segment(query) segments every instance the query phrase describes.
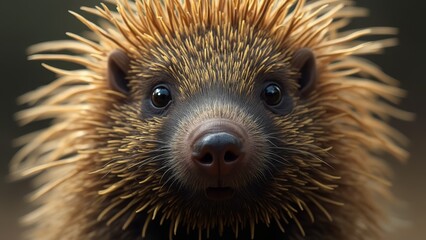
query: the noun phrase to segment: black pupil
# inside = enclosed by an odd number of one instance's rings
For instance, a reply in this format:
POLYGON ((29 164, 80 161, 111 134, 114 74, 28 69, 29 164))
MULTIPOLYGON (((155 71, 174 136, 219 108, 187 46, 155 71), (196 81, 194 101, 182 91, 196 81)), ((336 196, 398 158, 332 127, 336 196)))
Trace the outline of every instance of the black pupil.
POLYGON ((152 94, 152 96, 151 100, 154 106, 158 108, 163 108, 167 106, 171 100, 171 94, 169 90, 165 87, 161 86, 155 88, 152 94))
POLYGON ((282 96, 280 87, 275 84, 269 84, 264 90, 263 97, 265 102, 269 105, 273 106, 278 104, 281 102, 282 96))

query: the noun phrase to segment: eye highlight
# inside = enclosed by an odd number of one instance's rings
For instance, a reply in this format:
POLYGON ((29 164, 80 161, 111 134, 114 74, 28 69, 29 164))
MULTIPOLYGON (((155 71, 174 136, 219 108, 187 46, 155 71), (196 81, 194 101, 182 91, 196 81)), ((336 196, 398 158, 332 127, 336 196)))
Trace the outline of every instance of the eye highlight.
POLYGON ((266 104, 270 106, 275 106, 281 103, 283 97, 282 94, 281 88, 276 84, 273 83, 268 85, 263 89, 261 97, 266 104))
POLYGON ((171 92, 166 86, 160 85, 158 86, 156 86, 152 91, 151 98, 151 102, 154 107, 159 108, 166 108, 172 100, 172 97, 171 92))

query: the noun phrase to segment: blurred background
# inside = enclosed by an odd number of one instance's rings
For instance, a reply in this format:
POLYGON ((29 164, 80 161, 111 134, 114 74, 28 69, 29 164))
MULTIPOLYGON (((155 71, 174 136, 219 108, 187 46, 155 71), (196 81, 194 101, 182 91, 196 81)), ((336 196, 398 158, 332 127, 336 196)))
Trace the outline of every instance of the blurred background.
MULTIPOLYGON (((30 185, 27 181, 11 182, 7 179, 8 163, 16 150, 12 145, 12 140, 23 134, 40 127, 44 123, 32 125, 28 127, 18 127, 14 120, 14 114, 23 107, 17 106, 16 98, 24 93, 37 87, 46 84, 54 79, 54 75, 41 67, 39 62, 30 62, 26 60, 26 48, 35 43, 66 38, 65 32, 81 33, 87 29, 69 14, 67 10, 78 10, 81 5, 90 6, 96 5, 99 1, 89 0, 64 0, 8 1, 2 0, 0 11, 0 77, 1 81, 0 90, 0 240, 11 240, 20 239, 19 234, 23 230, 19 228, 18 220, 28 211, 28 207, 25 203, 25 197, 30 190, 30 185)), ((391 26, 400 28, 399 40, 401 44, 397 47, 388 49, 384 55, 368 57, 381 66, 386 72, 400 80, 402 87, 408 91, 409 95, 403 102, 403 109, 416 113, 416 121, 408 123, 396 121, 392 124, 412 140, 408 150, 412 153, 410 160, 405 165, 396 162, 391 163, 395 173, 393 190, 402 201, 396 210, 399 214, 405 227, 394 233, 389 239, 394 240, 406 239, 413 240, 419 240, 426 239, 426 162, 424 158, 426 154, 426 80, 425 76, 426 60, 426 30, 425 23, 426 4, 420 1, 366 0, 357 0, 358 5, 370 8, 370 17, 363 19, 356 20, 352 27, 385 26, 391 26)))

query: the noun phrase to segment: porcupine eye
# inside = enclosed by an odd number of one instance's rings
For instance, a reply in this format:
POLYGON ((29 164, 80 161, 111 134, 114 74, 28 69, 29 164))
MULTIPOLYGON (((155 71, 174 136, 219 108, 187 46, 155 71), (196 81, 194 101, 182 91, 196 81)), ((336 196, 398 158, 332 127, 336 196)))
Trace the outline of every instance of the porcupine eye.
POLYGON ((159 108, 166 108, 172 100, 171 92, 170 91, 167 87, 163 86, 159 85, 161 86, 157 86, 153 89, 151 97, 151 101, 154 107, 159 108))
POLYGON ((265 103, 270 106, 275 106, 279 104, 281 102, 282 98, 282 93, 281 89, 278 85, 274 84, 268 84, 264 89, 262 93, 262 97, 265 103))

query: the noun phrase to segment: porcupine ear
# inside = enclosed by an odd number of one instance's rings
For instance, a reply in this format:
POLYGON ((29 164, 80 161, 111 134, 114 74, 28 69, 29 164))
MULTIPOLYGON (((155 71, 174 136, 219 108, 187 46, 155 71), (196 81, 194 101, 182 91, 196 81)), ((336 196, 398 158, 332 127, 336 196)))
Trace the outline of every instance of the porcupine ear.
POLYGON ((298 80, 300 86, 299 90, 302 97, 307 94, 314 89, 315 84, 317 80, 317 70, 315 57, 313 53, 309 48, 303 48, 296 51, 293 56, 291 63, 293 68, 297 70, 300 74, 298 80))
POLYGON ((107 76, 108 83, 111 89, 122 93, 126 95, 130 93, 130 89, 128 85, 128 81, 126 78, 128 71, 130 67, 130 59, 127 54, 123 51, 118 49, 111 52, 108 57, 107 76))

